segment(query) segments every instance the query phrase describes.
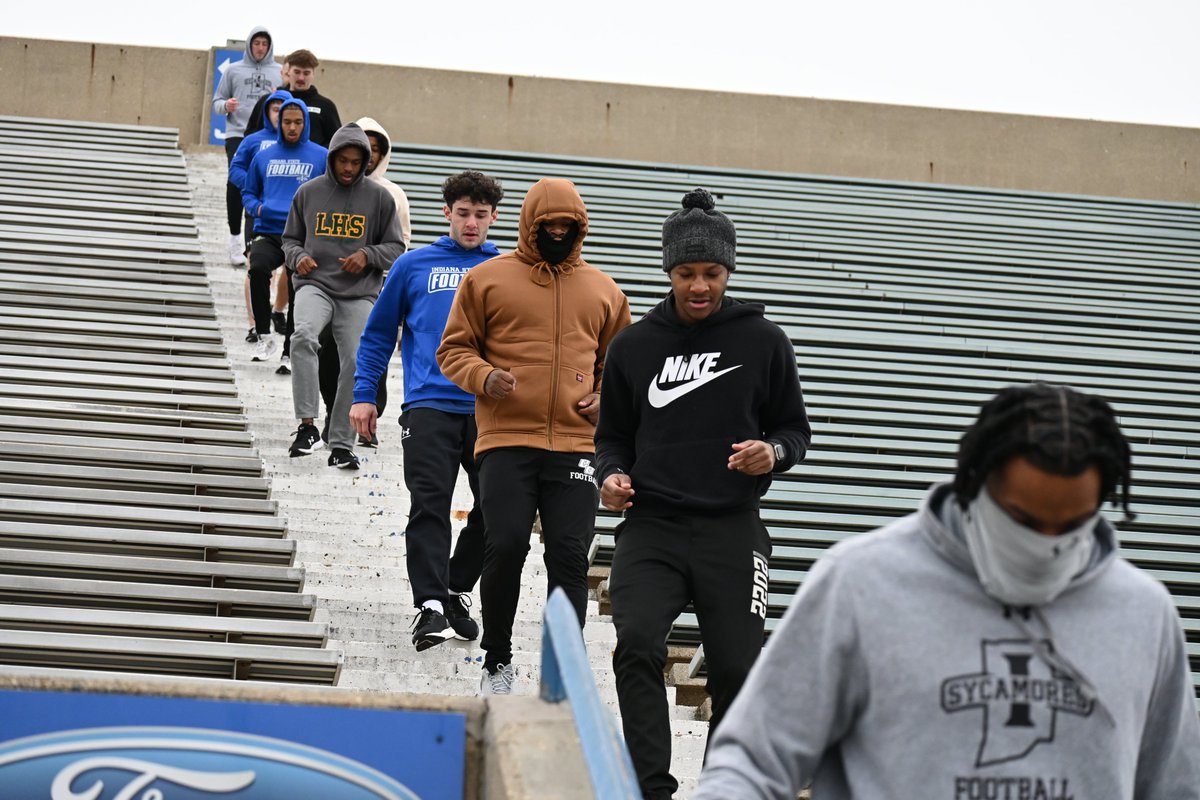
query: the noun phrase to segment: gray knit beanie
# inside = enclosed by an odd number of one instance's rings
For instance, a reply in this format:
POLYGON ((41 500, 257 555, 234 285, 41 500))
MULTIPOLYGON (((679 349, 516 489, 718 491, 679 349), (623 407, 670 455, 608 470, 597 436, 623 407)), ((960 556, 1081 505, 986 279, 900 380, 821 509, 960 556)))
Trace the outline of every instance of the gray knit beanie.
POLYGON ((663 224, 662 239, 663 271, 668 272, 680 263, 699 262, 714 262, 724 265, 731 273, 735 268, 736 232, 733 223, 727 216, 715 209, 715 200, 706 189, 698 188, 682 196, 682 209, 671 213, 663 224))

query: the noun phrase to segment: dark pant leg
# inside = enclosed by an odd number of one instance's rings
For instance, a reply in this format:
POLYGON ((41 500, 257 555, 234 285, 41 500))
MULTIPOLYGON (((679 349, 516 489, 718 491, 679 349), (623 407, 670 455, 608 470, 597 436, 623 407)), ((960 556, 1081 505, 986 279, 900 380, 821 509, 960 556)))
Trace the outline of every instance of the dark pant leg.
POLYGON ((520 595, 521 574, 528 551, 538 499, 538 475, 543 451, 522 448, 492 450, 482 454, 478 464, 481 495, 481 506, 486 530, 484 559, 480 584, 483 630, 481 645, 486 652, 485 665, 490 671, 500 664, 512 663, 512 630, 520 595))
POLYGON ((541 519, 544 543, 544 559, 548 574, 547 594, 561 586, 576 611, 582 629, 585 622, 588 592, 587 575, 587 555, 595 530, 595 520, 598 504, 598 492, 594 480, 593 455, 589 453, 547 453, 540 476, 538 509, 541 519))
POLYGON ((380 417, 384 414, 387 404, 387 373, 385 368, 384 373, 380 379, 376 396, 376 405, 377 413, 380 417))
POLYGON ((260 335, 271 333, 271 311, 270 290, 271 274, 284 260, 280 237, 271 235, 257 235, 250 248, 250 268, 249 272, 252 310, 255 320, 255 328, 260 335))
POLYGON ((473 500, 465 525, 459 534, 449 566, 449 589, 459 593, 469 593, 480 579, 483 565, 485 542, 485 526, 481 507, 478 471, 474 455, 477 431, 474 415, 461 415, 460 429, 461 434, 459 462, 467 476, 473 500))
POLYGON ((292 333, 294 330, 294 308, 295 290, 293 282, 293 272, 285 267, 287 274, 288 296, 288 302, 286 320, 286 330, 282 352, 282 355, 290 357, 290 346, 292 333))
POLYGON ((406 533, 407 567, 416 607, 428 600, 447 601, 451 535, 450 512, 459 463, 462 416, 428 408, 407 409, 401 416, 404 481, 410 496, 410 508, 406 533))
MULTIPOLYGON (((241 227, 243 210, 241 192, 235 185, 227 180, 226 189, 226 198, 228 226, 231 236, 237 236, 241 231, 241 227)), ((227 160, 227 167, 231 162, 239 146, 243 140, 243 137, 227 137, 224 143, 227 160)))
POLYGON ((704 645, 707 680, 706 688, 712 699, 712 716, 710 720, 710 738, 733 702, 762 649, 766 610, 766 596, 771 545, 769 535, 756 510, 713 517, 690 517, 695 532, 690 565, 693 584, 693 601, 704 645))
POLYGON ((332 409, 336 398, 340 369, 340 355, 330 327, 326 327, 319 335, 319 378, 320 390, 327 417, 332 409))
POLYGON ((609 592, 617 638, 613 662, 624 735, 645 798, 670 798, 679 784, 670 774, 672 733, 663 671, 667 657, 666 638, 672 625, 691 597, 685 563, 689 542, 686 527, 666 518, 631 518, 620 524, 609 582, 609 592))

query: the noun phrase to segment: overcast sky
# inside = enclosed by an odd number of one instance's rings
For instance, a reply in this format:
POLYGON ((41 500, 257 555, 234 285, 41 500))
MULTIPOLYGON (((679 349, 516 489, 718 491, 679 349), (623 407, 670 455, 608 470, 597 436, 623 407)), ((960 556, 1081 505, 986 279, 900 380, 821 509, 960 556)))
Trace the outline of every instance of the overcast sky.
POLYGON ((191 3, 167 0, 103 3, 62 0, 53 4, 11 3, 5 9, 0 35, 204 49, 243 37, 252 26, 263 23, 275 34, 277 55, 304 46, 323 58, 438 68, 952 108, 1200 127, 1200 43, 1200 0, 819 0, 726 0, 722 2, 658 0, 448 2, 444 0, 396 3, 366 16, 375 3, 343 4, 300 0, 191 3))

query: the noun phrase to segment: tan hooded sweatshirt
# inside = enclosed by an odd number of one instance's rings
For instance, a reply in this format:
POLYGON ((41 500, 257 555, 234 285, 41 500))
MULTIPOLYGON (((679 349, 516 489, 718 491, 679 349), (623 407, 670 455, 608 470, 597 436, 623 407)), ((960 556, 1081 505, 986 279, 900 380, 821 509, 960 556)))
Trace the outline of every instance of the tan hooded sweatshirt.
POLYGON ((593 452, 594 427, 578 410, 578 402, 590 393, 599 391, 605 355, 613 336, 631 322, 628 301, 612 279, 580 258, 588 226, 587 210, 572 182, 562 179, 542 179, 530 189, 521 208, 518 248, 472 268, 460 282, 437 355, 442 374, 476 398, 477 454, 501 447, 522 447, 563 452, 593 452), (580 228, 571 254, 560 264, 550 265, 541 258, 536 241, 540 223, 558 217, 571 217, 580 228), (499 401, 484 394, 485 380, 495 368, 513 373, 517 385, 510 395, 499 401))
POLYGON ((363 117, 355 122, 363 131, 381 136, 386 143, 386 151, 382 155, 376 168, 365 178, 380 184, 391 193, 395 201, 397 213, 400 223, 406 252, 411 245, 411 231, 410 206, 407 196, 401 187, 386 178, 386 173, 390 163, 391 147, 391 140, 385 129, 375 119, 368 117, 363 117))

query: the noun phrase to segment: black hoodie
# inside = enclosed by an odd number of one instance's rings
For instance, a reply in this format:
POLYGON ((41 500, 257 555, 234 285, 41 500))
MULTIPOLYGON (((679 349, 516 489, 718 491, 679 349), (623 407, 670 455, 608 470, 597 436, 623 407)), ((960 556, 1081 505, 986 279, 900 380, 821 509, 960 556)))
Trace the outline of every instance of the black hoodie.
POLYGON ((595 437, 599 481, 620 470, 630 475, 634 494, 628 516, 723 512, 754 508, 771 483, 772 475, 751 476, 727 469, 733 443, 753 439, 775 440, 784 446, 786 456, 775 465, 774 472, 784 472, 805 456, 811 437, 792 344, 780 327, 765 318, 763 305, 725 298, 721 308, 697 324, 685 325, 679 320, 670 294, 637 323, 625 329, 611 342, 603 374, 601 411, 595 437))

